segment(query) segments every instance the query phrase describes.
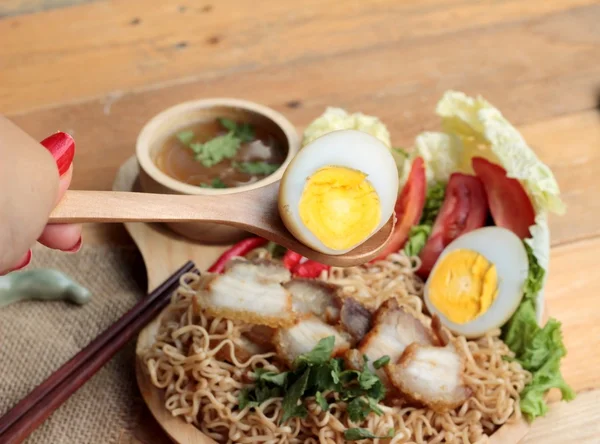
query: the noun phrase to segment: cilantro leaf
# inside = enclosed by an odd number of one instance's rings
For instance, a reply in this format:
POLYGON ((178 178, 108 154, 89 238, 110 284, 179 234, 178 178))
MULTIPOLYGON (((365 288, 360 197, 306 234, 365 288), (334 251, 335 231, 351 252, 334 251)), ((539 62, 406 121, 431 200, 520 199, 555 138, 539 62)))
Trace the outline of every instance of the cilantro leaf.
POLYGON ((301 397, 304 393, 306 389, 310 373, 310 369, 306 369, 300 378, 295 381, 287 390, 282 404, 283 414, 281 422, 283 423, 292 417, 297 416, 300 411, 298 408, 298 403, 301 397))
POLYGON ((212 184, 200 184, 199 186, 202 188, 212 188, 216 189, 223 188, 228 188, 227 186, 221 179, 217 177, 210 183, 212 184))
POLYGON ((380 381, 379 377, 372 373, 366 364, 365 367, 358 377, 359 384, 361 389, 367 390, 373 387, 376 383, 380 381))
POLYGON ((333 351, 335 342, 335 336, 328 336, 328 337, 321 339, 318 343, 313 349, 313 350, 300 356, 297 358, 294 366, 296 367, 303 363, 311 365, 316 365, 323 364, 329 360, 333 351))
POLYGON ((234 132, 237 128, 237 123, 233 120, 226 118, 219 118, 218 120, 221 125, 222 126, 229 131, 234 132))
POLYGON ((195 154, 195 159, 200 162, 206 167, 211 167, 217 164, 223 160, 233 158, 237 153, 240 147, 241 143, 240 139, 236 138, 232 132, 230 132, 225 135, 218 136, 204 143, 195 142, 190 144, 189 146, 195 154))
POLYGON ((350 441, 355 441, 365 439, 380 439, 393 438, 395 434, 395 431, 392 427, 385 436, 377 436, 372 433, 368 430, 363 428, 352 428, 344 430, 344 439, 350 441))
POLYGON ((373 365, 375 369, 379 369, 383 367, 389 363, 390 361, 390 356, 386 355, 383 356, 375 361, 374 361, 373 365))
POLYGON ((249 142, 255 139, 255 133, 253 127, 249 123, 245 123, 239 124, 233 120, 225 118, 219 118, 218 120, 221 125, 226 129, 234 134, 236 138, 240 139, 241 142, 249 142))
POLYGON ((285 386, 289 373, 287 372, 276 373, 274 372, 266 371, 263 369, 255 369, 255 376, 257 381, 269 382, 281 387, 285 386))
POLYGON ((315 399, 317 403, 321 408, 324 412, 329 410, 329 405, 327 401, 321 392, 317 391, 315 395, 315 399))
POLYGON ((262 161, 255 162, 233 162, 233 166, 241 172, 248 174, 255 175, 269 175, 275 172, 281 165, 279 164, 272 164, 262 161))
MULTIPOLYGON (((350 420, 354 422, 358 422, 363 420, 373 411, 371 407, 371 402, 362 397, 358 397, 350 401, 347 406, 347 410, 350 420)), ((379 415, 380 413, 375 412, 379 415)), ((381 412, 381 410, 378 411, 381 412)))
POLYGON ((195 136, 194 132, 190 130, 186 130, 186 131, 177 132, 176 137, 182 144, 187 146, 191 143, 195 136))

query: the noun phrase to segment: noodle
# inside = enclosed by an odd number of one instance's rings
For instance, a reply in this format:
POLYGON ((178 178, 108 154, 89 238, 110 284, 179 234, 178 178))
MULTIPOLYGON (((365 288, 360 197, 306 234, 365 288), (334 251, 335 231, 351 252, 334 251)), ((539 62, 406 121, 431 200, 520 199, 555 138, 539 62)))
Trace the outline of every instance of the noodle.
MULTIPOLYGON (((144 354, 143 361, 153 385, 165 390, 165 409, 197 427, 205 434, 220 443, 304 443, 337 444, 345 442, 343 433, 347 428, 361 427, 378 436, 385 436, 392 427, 395 432, 394 438, 369 440, 375 443, 484 443, 501 424, 520 419, 519 394, 530 379, 530 374, 517 363, 502 359, 513 354, 501 340, 499 328, 474 341, 457 336, 454 344, 466 357, 464 382, 474 394, 460 407, 442 415, 429 409, 404 405, 396 406, 381 405, 382 416, 371 414, 359 424, 349 420, 344 401, 333 399, 329 411, 324 413, 312 397, 305 402, 309 414, 304 419, 293 418, 284 426, 278 425, 282 414, 282 398, 272 398, 255 408, 238 409, 238 396, 243 388, 251 385, 250 372, 258 368, 283 372, 273 362, 274 353, 257 354, 245 362, 239 362, 234 353, 233 343, 243 332, 243 326, 223 318, 211 318, 195 309, 192 300, 199 277, 191 272, 182 277, 181 284, 163 315, 154 343, 144 354)), ((414 273, 420 264, 418 258, 409 258, 400 253, 374 264, 348 268, 334 268, 322 274, 321 279, 342 286, 345 293, 373 310, 388 298, 394 298, 414 315, 429 323, 431 319, 423 313, 423 283, 414 273)), ((269 253, 262 249, 254 251, 251 256, 265 257, 269 253)))

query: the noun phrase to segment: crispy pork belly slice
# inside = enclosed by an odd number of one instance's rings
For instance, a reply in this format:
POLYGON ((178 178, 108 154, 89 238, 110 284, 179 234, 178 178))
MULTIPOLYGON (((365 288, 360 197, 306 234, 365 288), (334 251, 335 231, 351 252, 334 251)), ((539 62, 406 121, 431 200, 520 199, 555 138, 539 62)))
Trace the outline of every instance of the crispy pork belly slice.
POLYGON ((261 283, 270 284, 288 282, 291 278, 291 274, 289 270, 285 268, 282 264, 265 259, 256 259, 251 261, 241 258, 236 258, 228 262, 225 270, 225 274, 232 274, 241 279, 253 279, 261 283))
POLYGON ((252 262, 238 259, 231 261, 224 274, 213 277, 203 282, 203 287, 199 288, 196 297, 197 305, 211 315, 249 323, 274 327, 286 327, 294 324, 296 316, 292 309, 292 299, 290 294, 281 284, 289 275, 289 271, 283 267, 271 262, 265 261, 252 262))
POLYGON ((343 304, 340 313, 340 324, 344 330, 348 332, 356 342, 362 340, 371 328, 372 318, 371 312, 360 303, 351 297, 348 297, 343 300, 343 304))
POLYGON ((344 354, 351 346, 347 338, 334 327, 329 325, 316 316, 311 314, 303 318, 295 325, 289 328, 284 328, 278 329, 273 340, 274 345, 278 355, 284 362, 291 366, 295 359, 302 354, 310 352, 317 345, 320 340, 330 336, 335 336, 334 349, 332 356, 338 356, 344 354))
MULTIPOLYGON (((427 328, 416 318, 400 307, 395 299, 389 299, 382 304, 374 315, 372 328, 360 343, 358 349, 361 354, 367 356, 371 365, 376 360, 386 355, 390 357, 391 362, 395 362, 410 344, 415 343, 426 345, 433 345, 434 341, 431 331, 427 328)), ((383 372, 379 371, 380 376, 383 376, 383 372)))
POLYGON ((324 321, 330 324, 335 324, 339 321, 340 317, 341 300, 338 294, 340 287, 317 280, 296 278, 284 283, 284 287, 292 294, 292 304, 294 311, 300 314, 305 314, 312 313, 324 321))
POLYGON ((396 364, 391 364, 385 367, 385 371, 390 382, 402 393, 414 401, 424 405, 439 413, 443 413, 462 405, 472 394, 471 390, 463 384, 464 359, 458 352, 452 343, 442 347, 412 343, 404 352, 396 364))
POLYGON ((292 295, 293 310, 300 314, 312 313, 330 325, 339 325, 353 337, 353 342, 361 340, 370 328, 372 313, 361 304, 350 297, 343 297, 339 286, 316 280, 295 278, 283 285, 292 295))

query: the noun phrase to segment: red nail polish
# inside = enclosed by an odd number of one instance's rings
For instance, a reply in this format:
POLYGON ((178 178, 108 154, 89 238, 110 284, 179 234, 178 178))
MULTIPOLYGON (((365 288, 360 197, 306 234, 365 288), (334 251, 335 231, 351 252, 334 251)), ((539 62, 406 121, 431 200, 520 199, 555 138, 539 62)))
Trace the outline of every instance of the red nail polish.
POLYGON ((25 257, 21 262, 20 264, 10 270, 11 271, 16 271, 21 269, 24 268, 30 264, 32 257, 32 251, 33 250, 29 249, 25 257))
POLYGON ((79 251, 81 249, 82 245, 82 237, 80 237, 76 244, 72 247, 68 249, 62 251, 69 253, 75 253, 79 251))
POLYGON ((53 156, 57 164, 60 176, 67 172, 73 160, 75 151, 75 144, 73 139, 69 134, 62 132, 58 132, 43 140, 41 143, 53 156))

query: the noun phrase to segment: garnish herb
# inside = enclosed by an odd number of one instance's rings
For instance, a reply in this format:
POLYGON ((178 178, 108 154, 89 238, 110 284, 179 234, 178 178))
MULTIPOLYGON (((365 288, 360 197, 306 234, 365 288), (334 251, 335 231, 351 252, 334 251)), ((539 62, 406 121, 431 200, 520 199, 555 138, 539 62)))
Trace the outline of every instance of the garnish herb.
MULTIPOLYGON (((239 408, 255 407, 270 398, 283 396, 283 412, 282 423, 294 417, 303 417, 308 413, 303 403, 305 398, 314 396, 316 401, 324 411, 329 409, 328 398, 341 400, 347 403, 350 419, 355 422, 362 421, 372 412, 378 415, 383 414, 377 403, 385 396, 385 388, 379 377, 368 368, 366 356, 364 370, 345 370, 343 360, 331 358, 334 347, 335 338, 331 336, 320 340, 313 350, 298 357, 290 371, 278 373, 257 369, 254 373, 255 382, 253 387, 243 389, 239 396, 239 408)), ((387 356, 376 361, 380 367, 390 361, 387 356)))
POLYGON ((375 369, 379 369, 383 367, 389 363, 390 362, 390 358, 388 355, 384 355, 384 356, 374 361, 373 365, 375 369))
POLYGON ((194 132, 190 130, 186 130, 188 131, 183 131, 176 134, 177 139, 183 144, 185 145, 189 145, 192 141, 195 136, 194 132))
POLYGON ((429 236, 433 225, 441 207, 445 196, 446 183, 437 183, 428 187, 422 215, 418 225, 411 227, 408 240, 405 245, 404 250, 405 254, 409 256, 417 256, 424 247, 429 236))
POLYGON ((218 120, 221 125, 226 129, 233 133, 235 137, 239 139, 243 142, 249 142, 255 139, 255 132, 252 126, 248 123, 239 124, 234 121, 230 119, 224 118, 219 118, 218 120))
POLYGON ((215 189, 222 188, 227 188, 226 184, 219 178, 218 177, 214 179, 213 179, 211 183, 212 184, 200 184, 199 186, 202 188, 217 188, 215 189))
POLYGON ((521 393, 520 407, 522 412, 530 421, 539 416, 543 416, 549 408, 543 398, 546 392, 552 388, 560 389, 563 399, 569 401, 575 398, 575 393, 564 380, 560 371, 560 361, 566 354, 561 331, 561 323, 551 317, 543 328, 538 325, 536 317, 536 297, 542 287, 545 271, 538 263, 529 245, 525 244, 529 261, 529 272, 525 285, 523 298, 516 312, 502 330, 502 339, 515 354, 515 360, 520 363, 522 367, 532 373, 532 380, 525 387, 521 393))
POLYGON ((316 401, 324 412, 329 410, 329 404, 321 392, 317 391, 315 395, 315 399, 316 401))
POLYGON ((351 428, 344 431, 344 439, 350 441, 355 441, 365 439, 382 439, 393 438, 395 434, 395 431, 392 427, 385 436, 377 436, 373 434, 368 430, 363 428, 351 428))
POLYGON ((276 171, 280 166, 279 164, 272 164, 262 161, 255 162, 233 162, 233 166, 240 171, 244 173, 255 175, 269 175, 276 171))
POLYGON ((189 144, 189 148, 194 152, 195 159, 200 162, 206 167, 211 167, 217 164, 223 160, 233 158, 237 153, 240 147, 241 143, 240 139, 236 138, 232 132, 230 132, 225 135, 218 136, 204 143, 196 142, 189 144))
POLYGON ((236 155, 242 143, 254 140, 255 134, 253 127, 247 123, 239 124, 229 119, 221 118, 217 120, 224 128, 228 130, 227 134, 218 136, 203 143, 199 142, 193 142, 195 136, 194 132, 190 130, 182 131, 176 134, 178 140, 193 151, 195 159, 200 162, 206 167, 211 167, 226 159, 231 159, 236 155))

